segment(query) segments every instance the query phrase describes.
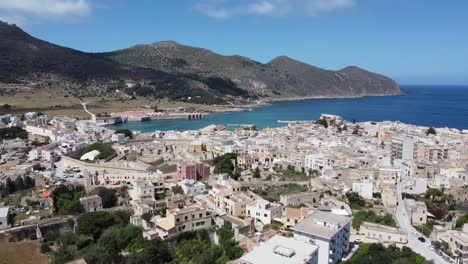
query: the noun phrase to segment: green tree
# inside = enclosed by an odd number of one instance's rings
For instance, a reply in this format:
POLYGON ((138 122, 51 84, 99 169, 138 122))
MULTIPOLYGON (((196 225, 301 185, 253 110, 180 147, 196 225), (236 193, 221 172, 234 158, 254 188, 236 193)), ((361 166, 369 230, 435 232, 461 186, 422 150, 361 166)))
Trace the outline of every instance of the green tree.
POLYGON ((260 178, 261 176, 260 170, 259 167, 256 167, 253 173, 253 177, 256 178, 260 178))
POLYGON ((97 212, 92 212, 84 214, 77 219, 77 227, 76 229, 77 233, 85 235, 91 235, 96 241, 100 237, 103 231, 109 227, 117 224, 115 217, 111 213, 103 211, 99 211, 97 212))
POLYGON ((104 208, 110 208, 116 206, 118 198, 117 199, 116 190, 114 189, 110 189, 103 187, 99 187, 95 190, 97 194, 102 200, 103 209, 104 208))
POLYGON ((178 185, 174 186, 171 188, 171 189, 173 193, 177 195, 178 194, 182 194, 184 193, 182 187, 178 185))
POLYGON ((436 130, 432 127, 431 127, 427 129, 426 133, 427 137, 429 135, 435 135, 437 134, 436 130))
POLYGON ((135 254, 130 255, 127 264, 162 264, 171 262, 173 259, 169 246, 164 242, 158 239, 146 241, 145 246, 142 251, 135 254))

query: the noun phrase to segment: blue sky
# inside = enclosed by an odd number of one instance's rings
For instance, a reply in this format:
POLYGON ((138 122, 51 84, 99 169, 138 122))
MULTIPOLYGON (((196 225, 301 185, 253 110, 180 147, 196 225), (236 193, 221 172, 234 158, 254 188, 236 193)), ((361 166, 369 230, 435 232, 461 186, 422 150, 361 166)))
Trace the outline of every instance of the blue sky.
POLYGON ((224 55, 240 54, 262 62, 267 62, 277 56, 285 55, 319 67, 330 69, 339 69, 350 65, 354 65, 390 76, 402 84, 468 84, 468 0, 438 0, 132 0, 0 0, 0 19, 20 24, 26 31, 36 37, 65 46, 86 51, 108 51, 164 40, 173 40, 183 44, 207 48, 224 55))

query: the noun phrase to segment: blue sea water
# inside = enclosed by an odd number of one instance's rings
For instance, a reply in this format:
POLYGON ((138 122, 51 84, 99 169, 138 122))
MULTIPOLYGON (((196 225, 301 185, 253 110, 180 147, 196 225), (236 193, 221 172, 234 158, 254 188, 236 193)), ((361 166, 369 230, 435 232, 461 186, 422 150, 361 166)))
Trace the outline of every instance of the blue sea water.
POLYGON ((250 111, 213 114, 201 120, 161 120, 142 122, 130 122, 111 126, 115 129, 127 128, 133 130, 145 132, 150 132, 158 130, 185 130, 198 129, 213 124, 220 124, 225 125, 229 128, 236 128, 244 124, 254 124, 260 129, 270 127, 277 127, 286 125, 277 122, 277 120, 315 120, 319 118, 321 113, 337 114, 348 120, 365 121, 400 121, 406 123, 425 126, 444 127, 463 129, 468 129, 468 86, 404 86, 400 89, 407 95, 401 96, 369 97, 345 99, 316 99, 293 101, 276 102, 268 106, 255 108, 250 111))

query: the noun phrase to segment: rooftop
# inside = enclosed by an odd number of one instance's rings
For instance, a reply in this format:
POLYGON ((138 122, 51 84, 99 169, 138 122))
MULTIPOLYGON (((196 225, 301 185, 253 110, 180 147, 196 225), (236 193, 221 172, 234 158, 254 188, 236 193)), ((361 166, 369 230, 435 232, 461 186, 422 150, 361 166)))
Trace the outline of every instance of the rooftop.
POLYGON ((9 211, 9 207, 0 207, 0 217, 5 218, 3 217, 7 217, 9 211))
POLYGON ((313 213, 302 221, 291 228, 292 230, 316 236, 328 239, 332 238, 336 233, 349 223, 351 222, 352 218, 350 217, 335 214, 318 210, 313 213))
POLYGON ((312 256, 318 251, 318 247, 305 242, 277 235, 267 241, 261 244, 250 252, 242 257, 240 261, 254 264, 266 263, 273 264, 305 263, 304 261, 312 256))

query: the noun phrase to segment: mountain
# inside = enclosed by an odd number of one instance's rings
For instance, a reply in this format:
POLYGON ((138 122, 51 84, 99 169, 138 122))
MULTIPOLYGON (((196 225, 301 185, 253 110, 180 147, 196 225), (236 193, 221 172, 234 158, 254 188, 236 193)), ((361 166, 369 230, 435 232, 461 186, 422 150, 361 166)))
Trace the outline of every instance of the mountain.
POLYGON ((112 93, 116 90, 122 90, 131 95, 148 96, 159 98, 167 97, 174 100, 185 100, 189 97, 200 98, 195 102, 208 103, 220 103, 220 98, 235 97, 295 97, 314 96, 343 97, 375 95, 394 95, 400 93, 398 85, 389 78, 354 67, 349 67, 339 71, 324 70, 286 57, 279 57, 265 64, 240 56, 222 56, 206 49, 196 48, 182 45, 169 41, 146 45, 138 45, 127 49, 104 53, 87 53, 63 47, 32 37, 18 27, 0 21, 0 83, 18 82, 40 88, 45 87, 63 89, 75 96, 103 95, 112 93), (130 82, 137 85, 126 86, 130 82))
POLYGON ((299 96, 318 96, 341 97, 377 95, 394 95, 401 94, 398 85, 391 79, 384 76, 366 71, 357 67, 348 67, 338 71, 325 70, 284 56, 278 57, 268 63, 263 64, 242 56, 223 56, 206 49, 187 46, 170 41, 165 41, 147 45, 138 45, 130 48, 102 54, 103 56, 123 64, 154 69, 193 78, 219 78, 230 81, 238 87, 251 93, 261 95, 294 97, 299 96))

